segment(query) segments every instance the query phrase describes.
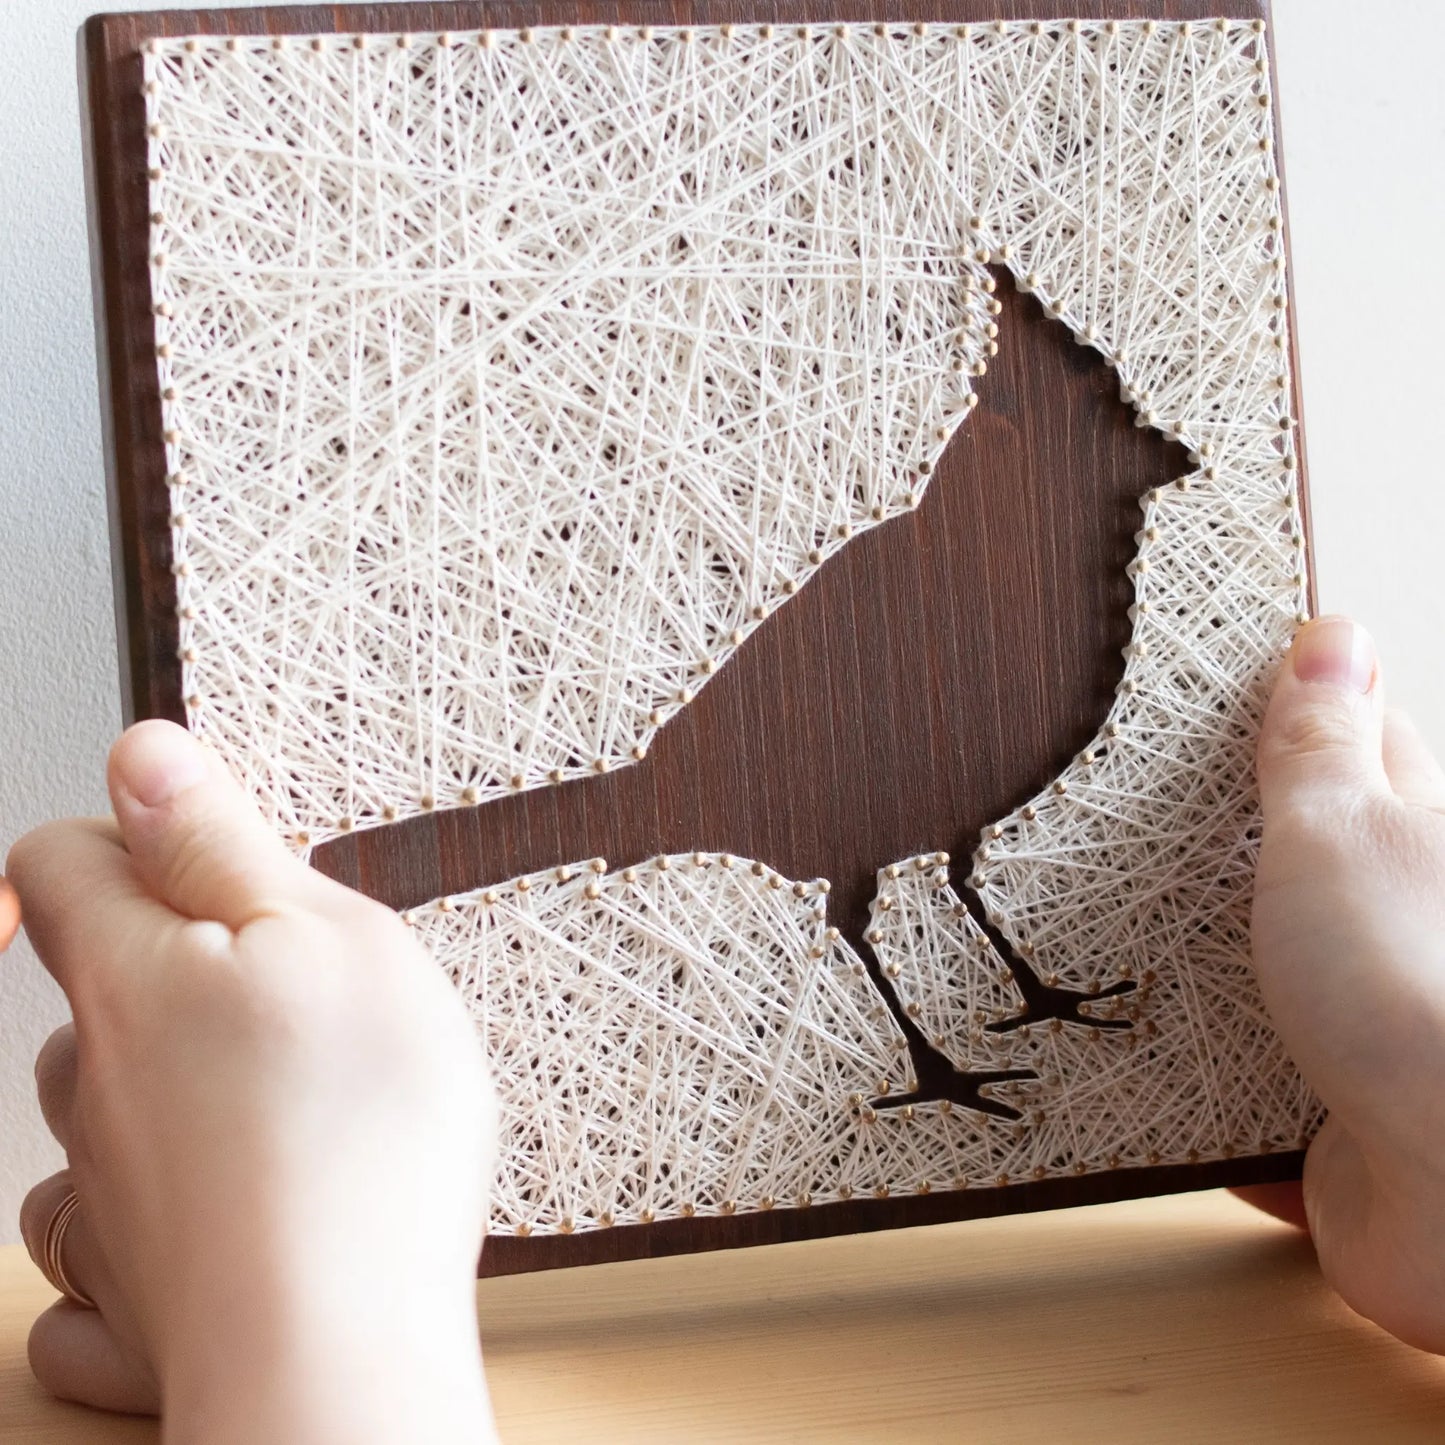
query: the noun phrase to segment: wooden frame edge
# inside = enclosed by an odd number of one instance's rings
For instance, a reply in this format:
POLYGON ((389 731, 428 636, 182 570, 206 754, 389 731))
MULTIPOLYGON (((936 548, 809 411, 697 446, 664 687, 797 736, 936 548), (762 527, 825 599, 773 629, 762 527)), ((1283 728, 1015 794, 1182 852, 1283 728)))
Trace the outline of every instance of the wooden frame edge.
POLYGON ((1281 1152, 1204 1163, 1143 1167, 1010 1185, 852 1201, 728 1216, 670 1220, 643 1226, 625 1226, 573 1235, 489 1238, 479 1262, 479 1278, 695 1253, 802 1242, 810 1239, 925 1226, 1241 1186, 1296 1181, 1302 1174, 1304 1151, 1281 1152))

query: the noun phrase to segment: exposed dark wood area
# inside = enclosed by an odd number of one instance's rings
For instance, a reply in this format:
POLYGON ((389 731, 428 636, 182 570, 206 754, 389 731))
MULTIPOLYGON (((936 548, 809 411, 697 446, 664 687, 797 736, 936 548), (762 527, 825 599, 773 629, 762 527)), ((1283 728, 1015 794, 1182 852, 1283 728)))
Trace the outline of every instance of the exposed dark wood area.
MULTIPOLYGON (((1130 589, 1125 577, 1143 494, 1188 467, 1183 454, 1134 422, 1110 370, 1001 277, 1000 354, 977 385, 982 402, 948 450, 921 508, 858 539, 769 621, 659 738, 645 764, 467 811, 434 815, 330 844, 317 860, 325 871, 399 908, 594 855, 619 867, 662 851, 724 850, 761 859, 794 878, 829 877, 833 920, 858 947, 877 868, 913 853, 943 848, 966 860, 982 827, 1043 785, 1098 729, 1122 669, 1130 589)), ((82 33, 82 77, 89 113, 87 142, 124 687, 128 716, 182 719, 164 465, 147 259, 147 193, 139 47, 152 35, 463 29, 482 25, 798 21, 1260 15, 1257 3, 1014 3, 647 3, 583 3, 296 6, 263 10, 181 11, 98 17, 82 33)), ((1299 1170, 1296 1155, 1126 1172, 988 1190, 681 1222, 565 1238, 493 1241, 483 1264, 490 1273, 796 1238, 1290 1176, 1299 1170)), ((1053 1006, 1022 966, 1018 975, 1036 1010, 1053 1006)))

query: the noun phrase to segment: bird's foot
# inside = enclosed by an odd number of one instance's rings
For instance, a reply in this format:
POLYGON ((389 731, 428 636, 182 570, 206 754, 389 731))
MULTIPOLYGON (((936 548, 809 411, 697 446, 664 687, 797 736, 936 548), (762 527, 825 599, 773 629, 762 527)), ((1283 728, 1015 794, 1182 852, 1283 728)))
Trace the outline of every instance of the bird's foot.
POLYGON ((1007 1121, 1018 1121, 1022 1116, 1018 1111, 983 1092, 992 1085, 1038 1078, 1037 1073, 1028 1069, 1003 1070, 968 1073, 948 1068, 928 1070, 929 1077, 919 1079, 915 1088, 904 1094, 887 1094, 872 1099, 864 1107, 876 1112, 905 1110, 919 1105, 936 1103, 960 1107, 1007 1121))
POLYGON ((1096 1016, 1092 1013, 1080 1012, 1086 1006, 1092 1007, 1106 1000, 1134 992, 1137 986, 1133 980, 1125 980, 1095 992, 1069 989, 1040 982, 1029 991, 1028 1006, 1025 1011, 1014 1017, 986 1025, 986 1033, 1001 1034, 1015 1032, 1021 1028, 1055 1020, 1101 1030, 1125 1030, 1133 1027, 1132 1021, 1126 1018, 1096 1016))

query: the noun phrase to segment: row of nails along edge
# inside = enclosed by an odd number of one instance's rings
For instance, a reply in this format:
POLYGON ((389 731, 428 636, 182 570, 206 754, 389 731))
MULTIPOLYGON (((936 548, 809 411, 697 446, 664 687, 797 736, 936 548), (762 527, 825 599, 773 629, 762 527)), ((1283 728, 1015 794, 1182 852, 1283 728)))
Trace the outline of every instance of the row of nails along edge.
MULTIPOLYGON (((924 39, 945 36, 965 42, 987 34, 1002 36, 1021 32, 1037 38, 1094 35, 1117 36, 1123 29, 1136 29, 1149 36, 1162 28, 1173 40, 1188 40, 1199 30, 1211 29, 1220 35, 1243 29, 1259 36, 1265 32, 1264 20, 1220 17, 1208 22, 1140 20, 1000 20, 983 24, 951 24, 946 22, 795 24, 765 22, 753 25, 723 23, 714 27, 633 25, 570 26, 534 26, 458 33, 443 31, 429 37, 406 32, 384 35, 366 32, 308 36, 270 35, 186 37, 179 43, 188 54, 222 50, 234 53, 261 48, 284 50, 299 41, 317 52, 334 45, 363 50, 381 41, 403 50, 429 42, 443 49, 470 43, 486 49, 508 40, 527 45, 549 38, 564 44, 589 35, 613 42, 634 39, 643 41, 668 40, 681 44, 712 38, 719 40, 792 38, 801 40, 870 38, 888 40, 924 39)), ((154 38, 146 43, 150 54, 162 55, 168 42, 154 38)))

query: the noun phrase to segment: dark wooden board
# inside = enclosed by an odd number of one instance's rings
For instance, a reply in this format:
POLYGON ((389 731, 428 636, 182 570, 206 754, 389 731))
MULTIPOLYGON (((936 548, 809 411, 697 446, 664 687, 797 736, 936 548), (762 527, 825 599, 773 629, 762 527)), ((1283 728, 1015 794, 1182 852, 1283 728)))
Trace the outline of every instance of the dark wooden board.
MULTIPOLYGON (((668 724, 644 764, 465 811, 430 815, 328 844, 316 859, 322 870, 398 908, 594 855, 618 867, 664 852, 723 851, 759 858, 791 877, 832 879, 831 919, 875 969, 862 933, 878 867, 920 851, 971 852, 981 828, 1042 787, 1097 731, 1122 673, 1131 589, 1126 577, 1143 494, 1188 470, 1188 460, 1119 402, 1114 374, 999 273, 1000 353, 976 387, 982 401, 947 451, 921 508, 860 537, 750 639, 690 708, 668 724)), ((129 717, 183 718, 147 249, 148 217, 140 48, 153 35, 456 30, 531 24, 779 22, 1156 16, 1177 19, 1266 14, 1256 3, 931 3, 579 3, 310 6, 95 17, 82 32, 82 81, 88 104, 87 148, 123 682, 129 717)), ((1196 1165, 1127 1170, 992 1189, 842 1204, 488 1244, 483 1271, 495 1273, 915 1224, 1299 1175, 1298 1153, 1196 1165)), ((976 1080, 956 1075, 902 1016, 925 1095, 977 1103, 976 1080)), ((1065 1016, 1077 1001, 1047 988, 1018 957, 1009 956, 1034 1018, 1065 1016)))

